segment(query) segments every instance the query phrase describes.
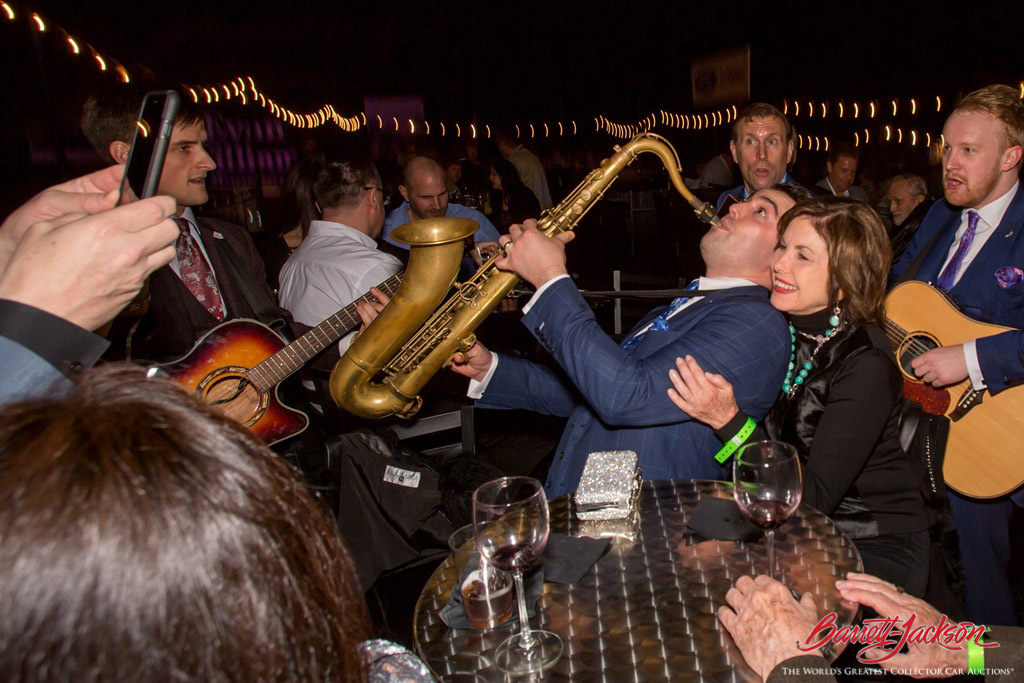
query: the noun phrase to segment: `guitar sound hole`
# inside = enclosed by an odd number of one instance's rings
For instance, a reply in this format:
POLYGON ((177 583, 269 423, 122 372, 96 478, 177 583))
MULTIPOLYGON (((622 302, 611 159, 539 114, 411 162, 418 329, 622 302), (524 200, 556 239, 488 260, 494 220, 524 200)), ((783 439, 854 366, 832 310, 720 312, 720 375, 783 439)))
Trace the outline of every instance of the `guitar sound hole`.
POLYGON ((203 398, 209 404, 220 413, 231 419, 244 425, 248 425, 258 419, 262 413, 261 393, 246 377, 239 375, 227 375, 218 378, 207 386, 203 398))
POLYGON ((940 346, 933 338, 922 335, 916 335, 910 337, 900 346, 899 361, 901 368, 908 377, 916 379, 916 375, 910 361, 927 352, 940 346))

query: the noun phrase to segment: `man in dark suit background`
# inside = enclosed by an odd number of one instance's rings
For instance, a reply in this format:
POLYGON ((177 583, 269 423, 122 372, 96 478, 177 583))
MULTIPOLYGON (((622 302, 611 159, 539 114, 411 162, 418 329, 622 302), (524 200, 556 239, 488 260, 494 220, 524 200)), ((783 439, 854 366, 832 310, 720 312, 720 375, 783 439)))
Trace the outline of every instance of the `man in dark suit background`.
POLYGON ((847 144, 837 144, 829 152, 826 164, 826 177, 822 179, 815 185, 831 195, 851 198, 867 203, 867 194, 863 188, 854 184, 856 177, 859 159, 859 150, 847 144))
POLYGON ((563 244, 571 233, 551 239, 538 232, 532 220, 509 230, 513 241, 496 265, 515 271, 539 289, 524 310, 524 323, 561 366, 563 374, 518 358, 493 353, 478 343, 454 363, 454 370, 471 378, 470 397, 482 399, 480 405, 528 409, 569 418, 545 484, 550 497, 576 490, 588 453, 609 450, 636 450, 644 479, 727 478, 728 467, 713 457, 722 447, 710 428, 676 409, 668 397, 669 375, 677 357, 692 355, 707 370, 735 381, 737 401, 759 419, 775 401, 784 376, 791 341, 785 320, 769 303, 770 258, 778 239, 777 220, 807 190, 786 187, 757 190, 747 201, 733 204, 721 227, 712 227, 700 242, 708 274, 695 282, 707 296, 677 299, 672 306, 654 309, 620 345, 601 330, 589 307, 567 275, 563 244))
MULTIPOLYGON (((264 266, 246 228, 214 219, 196 216, 192 209, 209 201, 205 179, 217 166, 204 147, 207 137, 201 111, 185 96, 173 128, 157 194, 172 196, 176 203, 175 220, 182 231, 175 246, 176 254, 169 265, 154 272, 149 281, 149 310, 139 321, 123 320, 113 327, 110 357, 166 362, 184 355, 204 333, 223 321, 241 317, 288 320, 287 313, 279 309, 266 283, 264 266)), ((126 89, 90 97, 83 110, 82 130, 101 156, 119 163, 126 163, 137 112, 143 93, 137 89, 126 89)))
MULTIPOLYGON (((933 205, 891 274, 892 281, 911 278, 931 283, 948 292, 968 317, 1015 329, 960 345, 936 348, 912 361, 917 376, 936 386, 946 386, 970 378, 973 388, 995 394, 1024 381, 1024 294, 1024 195, 1019 180, 1024 144, 1024 107, 1015 88, 995 84, 965 96, 944 124, 943 187, 945 198, 933 205)), ((981 501, 949 493, 966 573, 967 616, 979 624, 1015 625, 1014 599, 1008 577, 1011 542, 1008 529, 1015 506, 1024 504, 1024 487, 1011 495, 981 501)), ((1005 443, 998 447, 1019 450, 1020 443, 1005 443)))

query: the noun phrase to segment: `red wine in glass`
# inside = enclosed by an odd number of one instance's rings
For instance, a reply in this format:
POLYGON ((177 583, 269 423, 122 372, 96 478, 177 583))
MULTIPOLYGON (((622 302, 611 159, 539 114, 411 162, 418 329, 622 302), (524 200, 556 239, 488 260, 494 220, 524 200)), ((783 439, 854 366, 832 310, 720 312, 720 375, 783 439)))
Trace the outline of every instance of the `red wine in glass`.
POLYGON ((791 510, 783 502, 776 500, 761 500, 750 503, 744 513, 751 522, 763 529, 774 530, 780 527, 791 516, 791 510))
POLYGON ((549 534, 549 516, 546 497, 539 481, 526 477, 506 477, 482 485, 473 494, 473 522, 477 548, 482 558, 492 566, 513 573, 518 603, 521 631, 498 646, 494 653, 493 661, 500 670, 513 676, 521 676, 539 673, 552 666, 560 659, 562 651, 561 639, 555 634, 548 631, 532 629, 529 623, 522 574, 523 570, 534 564, 543 553, 549 534))
POLYGON ((760 441, 746 445, 738 452, 733 468, 734 498, 742 513, 755 524, 765 530, 769 577, 774 579, 774 533, 798 508, 802 495, 802 476, 799 459, 794 446, 778 441, 760 441))
POLYGON ((510 572, 528 568, 534 564, 538 557, 535 547, 529 543, 516 543, 508 545, 501 546, 494 550, 490 558, 490 564, 499 569, 510 572))

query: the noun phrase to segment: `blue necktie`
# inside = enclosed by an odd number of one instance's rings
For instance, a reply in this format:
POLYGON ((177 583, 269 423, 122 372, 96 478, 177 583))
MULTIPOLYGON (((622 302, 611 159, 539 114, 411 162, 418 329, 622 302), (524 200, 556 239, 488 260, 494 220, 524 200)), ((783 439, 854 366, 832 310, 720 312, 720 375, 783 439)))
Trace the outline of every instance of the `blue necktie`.
POLYGON ((954 285, 957 274, 974 239, 979 218, 979 214, 974 211, 968 211, 968 226, 961 238, 958 247, 950 261, 936 281, 936 286, 948 292, 954 285))
MULTIPOLYGON (((623 349, 628 351, 638 345, 643 335, 648 331, 668 331, 668 325, 667 320, 671 316, 683 306, 692 297, 682 296, 673 300, 668 309, 657 317, 646 330, 639 332, 627 340, 623 345, 623 349)), ((692 291, 697 289, 699 285, 699 280, 694 280, 684 289, 687 291, 692 291)))

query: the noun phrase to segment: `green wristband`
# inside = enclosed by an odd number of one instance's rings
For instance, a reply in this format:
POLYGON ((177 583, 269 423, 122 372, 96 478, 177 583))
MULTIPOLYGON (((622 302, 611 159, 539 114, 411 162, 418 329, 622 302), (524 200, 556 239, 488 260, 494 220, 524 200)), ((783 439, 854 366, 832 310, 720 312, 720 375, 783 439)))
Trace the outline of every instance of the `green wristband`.
POLYGON ((752 435, 756 428, 756 423, 752 418, 748 417, 746 421, 737 434, 724 444, 722 448, 715 454, 714 458, 719 464, 724 464, 727 459, 752 435))
POLYGON ((968 675, 983 674, 984 670, 984 648, 980 646, 983 641, 983 637, 978 637, 977 642, 974 640, 967 640, 968 664, 968 675))

